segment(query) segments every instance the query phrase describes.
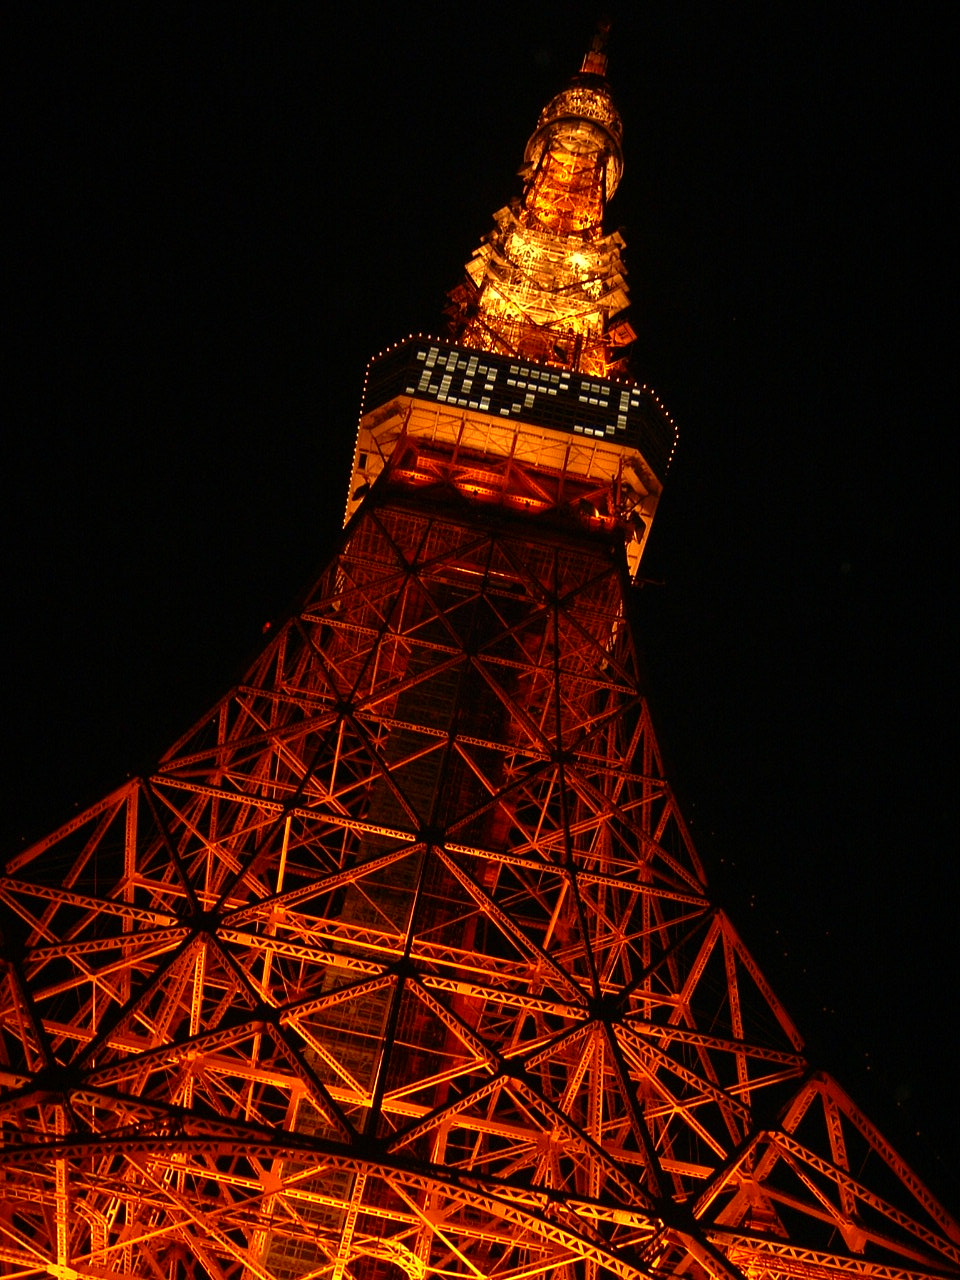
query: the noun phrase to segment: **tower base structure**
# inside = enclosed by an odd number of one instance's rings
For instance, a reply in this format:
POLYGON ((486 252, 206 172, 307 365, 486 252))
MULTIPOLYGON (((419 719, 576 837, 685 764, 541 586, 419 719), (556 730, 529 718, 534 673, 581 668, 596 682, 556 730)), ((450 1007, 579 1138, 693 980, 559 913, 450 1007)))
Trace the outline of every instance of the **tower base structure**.
POLYGON ((525 510, 514 498, 546 483, 514 457, 506 484, 503 460, 401 433, 330 563, 241 683, 163 757, 154 774, 134 780, 6 864, 0 890, 6 910, 0 1012, 0 1276, 397 1280, 403 1277, 690 1277, 694 1280, 960 1277, 960 1230, 836 1083, 809 1066, 800 1036, 708 886, 664 771, 639 676, 621 528, 575 499, 525 510))

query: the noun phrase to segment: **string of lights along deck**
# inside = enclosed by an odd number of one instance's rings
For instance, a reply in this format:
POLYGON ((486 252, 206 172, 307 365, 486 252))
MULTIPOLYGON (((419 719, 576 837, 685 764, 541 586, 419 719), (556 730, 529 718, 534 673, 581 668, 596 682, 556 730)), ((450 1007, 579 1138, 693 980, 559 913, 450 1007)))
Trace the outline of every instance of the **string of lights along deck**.
POLYGON ((544 108, 525 150, 522 195, 500 210, 451 297, 446 336, 410 336, 369 364, 342 537, 328 565, 244 676, 156 765, 3 864, 4 937, 0 978, 0 1276, 144 1280, 771 1280, 960 1278, 960 1228, 840 1086, 807 1060, 801 1035, 711 891, 661 763, 626 605, 675 446, 675 425, 655 393, 629 376, 623 242, 603 221, 622 172, 622 126, 608 84, 603 30, 575 76, 544 108))

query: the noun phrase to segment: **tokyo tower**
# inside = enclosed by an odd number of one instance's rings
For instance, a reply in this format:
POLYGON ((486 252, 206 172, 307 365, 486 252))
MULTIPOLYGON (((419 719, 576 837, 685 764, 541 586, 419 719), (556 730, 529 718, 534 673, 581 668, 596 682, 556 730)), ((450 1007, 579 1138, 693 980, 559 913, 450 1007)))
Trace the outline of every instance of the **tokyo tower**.
POLYGON ((0 1276, 166 1280, 585 1280, 684 1277, 695 1280, 960 1278, 960 1227, 833 1078, 810 1065, 801 1035, 712 892, 663 768, 639 672, 638 643, 628 604, 675 444, 674 424, 654 392, 629 376, 623 240, 603 223, 623 168, 622 124, 610 93, 602 33, 569 84, 545 106, 523 154, 523 196, 502 209, 451 296, 448 336, 411 336, 369 362, 343 533, 335 553, 241 680, 155 766, 3 863, 0 993, 0 1276))

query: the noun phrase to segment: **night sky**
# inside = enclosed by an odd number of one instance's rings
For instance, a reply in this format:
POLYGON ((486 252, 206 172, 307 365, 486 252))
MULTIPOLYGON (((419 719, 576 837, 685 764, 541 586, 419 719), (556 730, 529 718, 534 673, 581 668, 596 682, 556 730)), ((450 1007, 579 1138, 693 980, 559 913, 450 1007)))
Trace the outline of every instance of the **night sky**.
MULTIPOLYGON (((626 177, 609 213, 627 237, 637 376, 657 390, 680 425, 680 441, 635 601, 649 667, 652 702, 674 781, 717 892, 808 1038, 812 1058, 830 1067, 955 1212, 960 1205, 956 1090, 957 864, 955 502, 956 412, 947 402, 947 199, 953 147, 945 89, 954 72, 951 40, 919 5, 638 3, 613 11, 610 79, 625 122, 626 177)), ((19 227, 5 244, 13 278, 6 332, 10 371, 3 467, 6 624, 4 842, 17 850, 149 763, 242 673, 262 635, 329 557, 341 521, 365 361, 409 331, 440 332, 445 297, 499 207, 520 190, 515 173, 540 108, 577 68, 596 21, 590 4, 374 5, 361 0, 328 17, 318 4, 4 5, 6 197, 19 227)))

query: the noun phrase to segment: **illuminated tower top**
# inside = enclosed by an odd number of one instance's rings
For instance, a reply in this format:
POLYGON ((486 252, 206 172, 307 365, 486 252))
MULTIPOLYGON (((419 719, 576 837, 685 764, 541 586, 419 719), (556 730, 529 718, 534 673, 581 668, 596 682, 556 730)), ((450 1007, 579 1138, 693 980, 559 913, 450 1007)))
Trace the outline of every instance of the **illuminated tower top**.
POLYGON ((495 213, 495 226, 467 265, 467 278, 451 295, 452 328, 456 339, 466 345, 601 377, 622 372, 625 362, 615 354, 635 338, 629 324, 615 319, 628 305, 619 233, 604 235, 603 226, 607 202, 618 186, 622 172, 622 123, 606 80, 605 28, 601 28, 576 77, 546 105, 526 146, 521 174, 525 183, 523 197, 495 213))
POLYGON ((524 152, 524 195, 495 214, 495 226, 467 265, 465 279, 451 294, 452 338, 412 337, 375 357, 368 369, 347 511, 348 520, 385 470, 424 493, 432 486, 457 491, 462 497, 551 523, 620 531, 630 572, 636 574, 675 444, 675 427, 655 393, 626 376, 622 349, 636 336, 621 316, 628 303, 619 233, 604 234, 605 208, 622 175, 622 124, 606 81, 605 29, 601 29, 576 76, 545 107, 524 152))

